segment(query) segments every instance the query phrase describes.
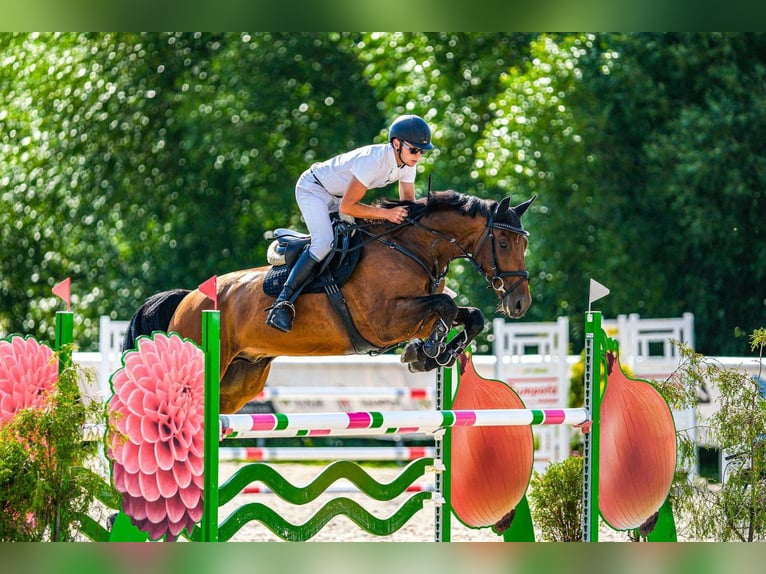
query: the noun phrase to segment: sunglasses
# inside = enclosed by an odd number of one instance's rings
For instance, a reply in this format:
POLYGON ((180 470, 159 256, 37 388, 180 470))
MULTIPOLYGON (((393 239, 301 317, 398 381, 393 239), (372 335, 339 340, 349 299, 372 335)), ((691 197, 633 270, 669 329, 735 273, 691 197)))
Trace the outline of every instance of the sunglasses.
POLYGON ((409 152, 413 155, 416 155, 424 153, 424 149, 416 147, 406 142, 402 141, 403 146, 407 148, 409 152))

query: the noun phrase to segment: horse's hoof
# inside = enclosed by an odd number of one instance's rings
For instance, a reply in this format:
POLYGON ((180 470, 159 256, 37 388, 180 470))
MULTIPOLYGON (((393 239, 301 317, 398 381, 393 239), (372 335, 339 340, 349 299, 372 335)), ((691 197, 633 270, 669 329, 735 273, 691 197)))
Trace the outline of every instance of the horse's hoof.
POLYGON ((413 373, 413 374, 425 372, 425 369, 422 363, 416 362, 411 362, 407 364, 407 365, 409 372, 413 373))
POLYGON ((421 351, 423 343, 421 339, 414 339, 406 345, 401 356, 401 363, 411 363, 417 361, 421 358, 420 350, 421 351))
POLYGON ((423 360, 415 361, 408 363, 408 368, 410 372, 415 373, 420 373, 427 372, 433 370, 438 367, 438 366, 435 360, 430 358, 423 360))

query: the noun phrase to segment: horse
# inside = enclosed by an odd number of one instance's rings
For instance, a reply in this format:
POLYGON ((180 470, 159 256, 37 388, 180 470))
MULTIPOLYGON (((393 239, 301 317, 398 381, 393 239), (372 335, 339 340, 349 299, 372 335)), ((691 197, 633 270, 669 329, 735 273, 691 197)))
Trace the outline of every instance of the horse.
MULTIPOLYGON (((292 332, 284 333, 265 325, 267 310, 275 298, 264 291, 264 280, 275 267, 270 265, 231 272, 217 277, 217 295, 220 314, 220 412, 235 413, 264 389, 273 359, 279 356, 321 356, 384 352, 404 344, 401 360, 413 371, 426 371, 452 363, 484 327, 484 316, 478 308, 458 306, 452 296, 445 292, 445 278, 453 259, 469 259, 498 296, 498 310, 508 318, 521 318, 530 306, 529 275, 524 261, 529 237, 520 220, 535 197, 511 208, 509 196, 498 202, 449 190, 429 192, 427 197, 412 201, 382 200, 377 204, 385 208, 404 205, 410 215, 400 224, 378 221, 357 222, 352 227, 361 238, 357 262, 341 289, 336 287, 346 311, 338 312, 326 293, 304 291, 295 302, 296 316, 292 332), (457 335, 449 339, 448 331, 454 328, 457 335)), ((151 295, 131 318, 122 349, 133 349, 137 338, 157 331, 174 332, 199 344, 201 340, 201 311, 212 309, 214 303, 199 290, 176 289, 151 295)))

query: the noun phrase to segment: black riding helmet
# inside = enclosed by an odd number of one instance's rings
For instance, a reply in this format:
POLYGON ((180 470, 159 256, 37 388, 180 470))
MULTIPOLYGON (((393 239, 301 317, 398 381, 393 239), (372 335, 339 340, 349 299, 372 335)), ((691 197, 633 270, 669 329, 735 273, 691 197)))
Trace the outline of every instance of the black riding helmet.
POLYGON ((404 115, 396 118, 391 125, 389 129, 389 143, 395 138, 407 142, 424 150, 432 150, 434 147, 431 142, 431 131, 427 123, 420 117, 416 115, 404 115))

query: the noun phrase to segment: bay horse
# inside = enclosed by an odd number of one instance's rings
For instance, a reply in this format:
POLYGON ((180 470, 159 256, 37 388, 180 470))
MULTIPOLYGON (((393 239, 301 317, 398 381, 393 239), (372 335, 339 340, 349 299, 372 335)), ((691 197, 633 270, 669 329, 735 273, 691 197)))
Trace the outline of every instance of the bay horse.
MULTIPOLYGON (((499 202, 450 191, 430 192, 427 197, 414 201, 383 200, 381 207, 406 206, 410 215, 398 226, 384 221, 357 222, 355 233, 363 235, 357 264, 342 287, 341 299, 345 302, 348 317, 344 320, 325 293, 303 292, 295 302, 296 316, 292 332, 284 333, 265 325, 267 309, 275 299, 264 292, 264 281, 272 265, 236 271, 217 277, 218 306, 221 314, 221 375, 220 412, 233 414, 263 390, 273 359, 278 356, 323 356, 385 351, 407 342, 401 357, 412 371, 424 371, 451 364, 485 325, 480 309, 460 306, 444 290, 444 280, 453 259, 468 259, 498 295, 500 312, 510 318, 522 318, 531 303, 525 259, 528 238, 520 219, 535 197, 511 208, 509 196, 499 202), (459 334, 447 342, 448 329, 456 328, 459 334), (349 335, 349 316, 356 336, 349 335), (360 351, 359 339, 369 344, 360 351)), ((177 289, 152 295, 132 317, 122 348, 133 349, 137 337, 158 331, 175 332, 200 344, 201 336, 201 311, 213 308, 213 302, 198 290, 177 289)))

